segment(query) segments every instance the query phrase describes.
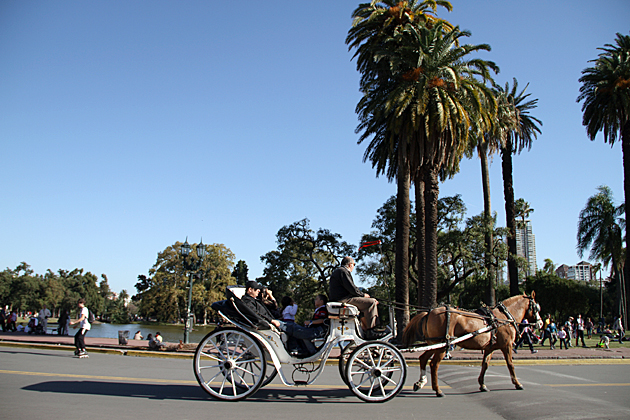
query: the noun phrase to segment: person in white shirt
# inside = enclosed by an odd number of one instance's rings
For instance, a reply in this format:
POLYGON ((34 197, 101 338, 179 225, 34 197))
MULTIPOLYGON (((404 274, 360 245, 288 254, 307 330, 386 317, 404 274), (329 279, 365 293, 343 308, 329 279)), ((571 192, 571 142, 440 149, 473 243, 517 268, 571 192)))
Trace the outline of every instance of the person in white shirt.
POLYGON ((43 308, 40 310, 38 315, 39 323, 42 326, 44 334, 48 333, 47 332, 47 328, 48 318, 52 316, 50 310, 48 310, 46 305, 43 305, 43 308))
POLYGON ((89 315, 89 309, 85 305, 85 299, 81 298, 78 302, 79 312, 78 319, 75 321, 70 323, 70 325, 74 325, 79 324, 79 330, 75 336, 75 348, 76 346, 75 355, 78 356, 87 356, 87 353, 85 345, 85 334, 91 329, 91 325, 88 321, 89 315))
POLYGON ((295 322, 295 317, 297 313, 298 306, 293 300, 290 296, 284 296, 281 302, 283 307, 282 316, 284 322, 295 322))

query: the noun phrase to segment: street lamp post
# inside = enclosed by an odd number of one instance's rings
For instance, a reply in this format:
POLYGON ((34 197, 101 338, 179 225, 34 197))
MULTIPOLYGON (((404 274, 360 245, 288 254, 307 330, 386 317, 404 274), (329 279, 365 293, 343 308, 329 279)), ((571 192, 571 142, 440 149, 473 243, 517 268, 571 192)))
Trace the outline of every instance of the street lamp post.
POLYGON ((184 343, 189 343, 189 337, 193 327, 194 319, 194 315, 191 310, 192 300, 192 290, 195 271, 198 270, 206 254, 206 250, 201 240, 196 247, 196 253, 198 258, 194 259, 190 254, 192 249, 186 238, 186 242, 181 246, 180 250, 183 260, 184 269, 189 272, 189 285, 187 309, 184 332, 184 343))

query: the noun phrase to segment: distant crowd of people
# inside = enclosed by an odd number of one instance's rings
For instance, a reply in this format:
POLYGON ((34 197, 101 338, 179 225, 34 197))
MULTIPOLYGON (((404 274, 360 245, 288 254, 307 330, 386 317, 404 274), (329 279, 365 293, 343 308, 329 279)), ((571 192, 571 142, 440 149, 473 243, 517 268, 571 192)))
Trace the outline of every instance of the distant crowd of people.
POLYGON ((592 339, 594 333, 600 335, 600 342, 595 346, 609 348, 610 340, 616 340, 622 344, 626 340, 624 327, 621 319, 618 315, 611 326, 606 326, 602 320, 596 327, 591 318, 584 320, 581 314, 576 317, 571 316, 561 325, 556 324, 555 320, 548 313, 544 320, 542 328, 537 335, 534 330, 528 325, 527 320, 524 320, 520 332, 520 339, 515 343, 514 352, 517 353, 519 348, 528 343, 531 353, 537 353, 534 344, 539 344, 543 347, 547 339, 551 350, 555 349, 558 342, 560 349, 567 349, 574 346, 572 343, 575 339, 575 347, 581 346, 586 348, 585 338, 592 339))

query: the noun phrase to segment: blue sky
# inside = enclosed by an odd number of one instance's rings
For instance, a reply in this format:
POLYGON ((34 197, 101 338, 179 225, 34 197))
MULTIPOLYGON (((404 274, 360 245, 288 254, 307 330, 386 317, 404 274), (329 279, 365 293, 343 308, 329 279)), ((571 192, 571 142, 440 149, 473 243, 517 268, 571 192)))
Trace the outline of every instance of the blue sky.
MULTIPOLYGON (((355 245, 369 230, 377 210, 397 189, 362 162, 364 147, 357 145, 355 106, 359 98, 357 70, 344 42, 357 1, 234 2, 170 1, 4 1, 0 3, 0 138, 2 149, 0 172, 0 270, 26 261, 38 273, 77 268, 108 276, 111 289, 134 291, 135 278, 151 269, 158 252, 177 241, 223 243, 250 266, 250 278, 262 275, 261 255, 276 248, 275 235, 280 227, 308 217, 312 228, 326 227, 355 245)), ((540 103, 532 114, 543 121, 542 133, 529 151, 514 158, 515 195, 530 202, 539 267, 547 257, 558 263, 576 264, 580 259, 575 251, 577 216, 598 185, 610 185, 618 201, 623 199, 623 170, 620 144, 612 148, 600 139, 590 142, 581 123, 581 104, 577 104, 580 72, 598 55, 597 47, 613 42, 616 32, 629 33, 630 2, 626 0, 578 1, 454 1, 454 12, 439 15, 472 32, 470 43, 490 43, 492 51, 480 55, 497 63, 502 70, 496 78, 501 84, 516 78, 540 103)), ((483 210, 479 160, 462 161, 460 174, 441 185, 441 196, 462 194, 471 217, 483 210)), ((505 225, 500 156, 496 156, 491 167, 492 204, 501 225, 505 225)))

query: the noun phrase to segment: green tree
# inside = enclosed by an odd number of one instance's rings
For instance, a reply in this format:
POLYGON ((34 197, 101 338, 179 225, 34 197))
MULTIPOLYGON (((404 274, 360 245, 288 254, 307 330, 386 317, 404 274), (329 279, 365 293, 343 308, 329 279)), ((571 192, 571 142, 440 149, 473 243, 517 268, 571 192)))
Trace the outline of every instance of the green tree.
MULTIPOLYGON (((186 312, 189 280, 188 271, 184 270, 183 260, 180 249, 183 243, 177 242, 158 254, 157 261, 149 271, 150 277, 140 275, 136 287, 138 294, 134 299, 138 303, 138 311, 141 316, 163 322, 169 322, 180 321, 186 312)), ((197 319, 207 320, 209 306, 212 302, 222 299, 227 285, 235 284, 235 280, 231 275, 234 265, 234 255, 224 244, 205 245, 206 256, 195 273, 193 281, 193 288, 192 309, 197 319)), ((193 252, 189 258, 198 258, 193 252)))
POLYGON ((248 266, 244 260, 239 260, 234 269, 232 273, 232 277, 236 278, 236 283, 239 285, 244 285, 249 280, 248 275, 248 266))
MULTIPOLYGON (((439 264, 437 301, 441 303, 451 303, 468 307, 475 307, 483 301, 486 289, 478 285, 487 279, 485 264, 486 254, 485 240, 486 228, 482 215, 466 218, 466 207, 460 195, 440 198, 438 208, 438 256, 439 264)), ((370 233, 362 235, 362 242, 381 240, 381 245, 359 249, 360 265, 357 269, 357 273, 366 283, 374 285, 373 289, 377 291, 379 300, 386 300, 393 295, 392 275, 395 257, 394 241, 395 219, 395 197, 391 197, 378 211, 370 233)), ((496 228, 493 234, 494 247, 491 251, 491 269, 498 270, 506 259, 507 248, 501 239, 505 234, 505 228, 496 228)), ((414 251, 417 239, 412 228, 410 236, 410 248, 411 262, 416 258, 414 251)), ((418 283, 411 263, 409 276, 413 281, 410 285, 411 291, 418 283)), ((412 226, 416 218, 412 208, 411 218, 412 226)), ((418 305, 418 301, 412 300, 412 305, 418 305)), ((501 290, 500 296, 508 295, 501 290)))
POLYGON ((530 149, 534 141, 541 132, 542 121, 530 115, 530 111, 537 107, 538 99, 529 99, 530 94, 525 94, 528 84, 519 93, 517 81, 514 77, 512 87, 507 82, 504 87, 495 85, 495 94, 498 101, 508 107, 508 111, 503 113, 504 118, 503 129, 504 140, 501 148, 503 184, 506 215, 506 228, 508 229, 507 242, 509 250, 508 259, 508 274, 510 286, 510 296, 519 294, 519 284, 518 263, 516 241, 516 216, 513 180, 513 155, 520 154, 525 148, 530 149))
POLYGON ((527 294, 536 291, 536 299, 541 307, 542 313, 549 313, 559 323, 566 321, 569 316, 574 316, 577 314, 582 314, 584 318, 589 317, 593 319, 597 319, 599 315, 599 291, 595 288, 591 287, 586 283, 568 279, 563 279, 554 274, 550 274, 539 270, 536 274, 528 278, 526 289, 527 294))
MULTIPOLYGON (((614 45, 608 43, 603 47, 597 59, 589 61, 595 64, 583 70, 579 82, 582 83, 577 101, 584 101, 582 108, 583 114, 583 124, 587 129, 587 136, 594 141, 599 132, 604 132, 604 143, 610 143, 612 148, 617 139, 621 140, 624 166, 624 204, 630 196, 630 164, 626 164, 626 157, 630 158, 630 36, 617 33, 614 45)), ((630 262, 630 239, 626 234, 626 260, 630 262)), ((626 264, 624 271, 624 278, 630 278, 630 265, 626 264)), ((626 315, 630 309, 630 304, 626 303, 623 313, 626 315)), ((625 219, 629 221, 628 206, 625 206, 625 219)), ((626 281, 624 290, 627 296, 630 286, 626 281)), ((623 319, 627 326, 627 315, 623 319)))
POLYGON ((615 206, 612 190, 606 186, 599 186, 598 193, 588 199, 586 205, 579 214, 577 238, 577 251, 581 258, 586 251, 590 249, 589 259, 600 261, 606 266, 610 265, 613 276, 617 285, 616 289, 617 293, 615 304, 619 314, 623 313, 623 293, 621 272, 623 268, 623 248, 622 239, 626 221, 622 219, 625 205, 615 206))
POLYGON ((261 261, 266 265, 262 276, 259 280, 270 288, 278 299, 285 295, 291 295, 298 305, 301 317, 306 316, 305 308, 311 308, 314 295, 318 293, 328 294, 328 279, 335 268, 339 266, 344 256, 356 256, 355 246, 341 240, 341 235, 333 233, 326 229, 321 228, 316 231, 311 230, 309 219, 303 219, 283 227, 277 232, 277 250, 271 251, 262 256, 261 261))

